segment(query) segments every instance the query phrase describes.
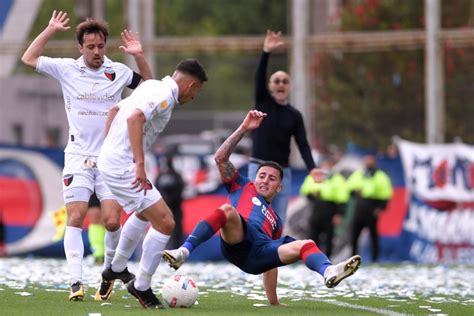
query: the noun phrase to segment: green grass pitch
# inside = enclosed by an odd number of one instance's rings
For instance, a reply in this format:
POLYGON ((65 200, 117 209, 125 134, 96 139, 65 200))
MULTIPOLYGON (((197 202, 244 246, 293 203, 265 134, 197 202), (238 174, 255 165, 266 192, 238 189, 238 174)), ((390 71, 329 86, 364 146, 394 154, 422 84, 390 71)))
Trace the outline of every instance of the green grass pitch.
MULTIPOLYGON (((312 315, 474 315, 474 267, 462 265, 450 266, 435 266, 408 264, 381 265, 377 264, 363 264, 356 274, 345 280, 334 289, 327 289, 324 285, 321 277, 308 269, 302 263, 280 268, 278 293, 280 301, 287 306, 267 306, 261 276, 248 275, 228 263, 187 263, 176 272, 162 263, 153 279, 152 288, 161 300, 160 290, 165 280, 176 273, 191 275, 199 286, 199 303, 188 309, 168 309, 156 311, 145 310, 133 297, 128 294, 121 282, 116 282, 112 299, 106 302, 94 301, 93 297, 99 280, 102 267, 84 261, 83 278, 87 290, 85 300, 81 302, 69 302, 68 275, 65 259, 17 258, 0 258, 0 315, 86 315, 90 316, 107 315, 146 315, 157 312, 162 315, 269 315, 273 316, 312 315)), ((138 269, 136 262, 130 262, 129 269, 135 273, 138 269)))

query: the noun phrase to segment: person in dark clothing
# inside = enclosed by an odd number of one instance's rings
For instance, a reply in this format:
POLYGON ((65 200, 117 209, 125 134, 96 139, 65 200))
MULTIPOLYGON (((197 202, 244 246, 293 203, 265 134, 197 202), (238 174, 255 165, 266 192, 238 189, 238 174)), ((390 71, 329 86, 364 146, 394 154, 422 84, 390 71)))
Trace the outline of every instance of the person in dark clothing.
POLYGON ((264 42, 262 55, 256 71, 255 84, 255 109, 267 113, 267 117, 260 128, 252 132, 253 147, 248 172, 248 178, 254 179, 260 162, 271 160, 276 162, 284 168, 283 187, 282 191, 277 194, 272 204, 279 216, 285 221, 288 202, 291 191, 291 171, 289 167, 290 145, 291 138, 294 137, 298 148, 308 170, 315 180, 319 181, 320 174, 312 157, 311 150, 307 140, 305 128, 302 115, 296 108, 289 104, 289 95, 291 88, 290 76, 285 71, 278 71, 272 74, 267 87, 267 77, 266 70, 271 51, 285 44, 281 37, 281 32, 275 32, 268 30, 264 42))
POLYGON ((348 179, 348 186, 351 193, 355 200, 355 208, 352 231, 352 252, 356 254, 360 234, 365 227, 369 228, 372 250, 372 262, 378 261, 379 247, 377 227, 377 223, 380 213, 385 210, 389 201, 393 195, 393 188, 389 177, 385 172, 377 168, 376 160, 374 155, 366 155, 364 158, 364 168, 354 171, 348 179))
POLYGON ((171 152, 166 154, 164 158, 165 160, 163 168, 160 168, 160 173, 156 180, 155 185, 168 205, 172 211, 176 225, 167 247, 176 248, 181 245, 183 236, 182 219, 183 218, 182 211, 182 203, 183 201, 182 194, 184 190, 184 181, 181 175, 175 169, 173 165, 174 154, 171 152))
POLYGON ((316 183, 310 175, 306 177, 300 190, 300 194, 308 198, 311 208, 309 237, 324 249, 326 255, 330 258, 332 254, 335 227, 341 223, 349 197, 349 192, 347 188, 346 181, 344 177, 333 169, 334 164, 332 160, 326 159, 321 164, 321 168, 327 172, 327 177, 321 182, 316 183))

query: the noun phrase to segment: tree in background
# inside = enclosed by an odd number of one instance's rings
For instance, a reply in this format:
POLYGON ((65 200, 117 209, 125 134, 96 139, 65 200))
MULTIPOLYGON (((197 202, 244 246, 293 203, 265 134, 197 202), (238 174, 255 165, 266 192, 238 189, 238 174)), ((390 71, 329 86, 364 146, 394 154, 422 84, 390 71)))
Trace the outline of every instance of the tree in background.
MULTIPOLYGON (((425 141, 424 54, 423 49, 413 50, 399 50, 395 48, 389 51, 365 53, 350 53, 314 54, 312 70, 319 75, 315 88, 317 99, 316 110, 317 124, 317 136, 323 144, 329 142, 342 146, 351 141, 363 147, 383 149, 390 143, 393 135, 420 142, 425 141)), ((451 48, 448 43, 444 48, 446 96, 446 141, 452 141, 454 137, 459 136, 466 142, 474 143, 474 128, 469 119, 474 117, 474 107, 470 103, 474 96, 474 72, 470 71, 474 56, 474 48, 451 48)), ((420 1, 399 1, 366 0, 362 1, 345 1, 340 11, 340 31, 362 31, 416 29, 424 29, 424 3, 420 1)), ((442 2, 442 28, 457 28, 467 26, 471 20, 472 2, 465 0, 442 2)))
MULTIPOLYGON (((418 142, 425 141, 424 90, 424 50, 394 50, 365 53, 315 53, 311 61, 313 72, 318 74, 314 90, 316 97, 316 128, 315 135, 321 143, 332 143, 344 148, 348 141, 370 148, 385 148, 394 134, 418 142)), ((287 36, 289 32, 290 0, 155 0, 155 36, 214 36, 242 34, 247 35, 261 34, 268 28, 282 31, 287 36)), ((208 70, 209 78, 208 88, 196 102, 195 108, 220 111, 237 110, 246 110, 252 105, 252 93, 254 64, 259 52, 233 52, 199 53, 190 51, 175 53, 158 51, 155 74, 158 78, 172 70, 176 63, 183 58, 193 56, 201 60, 208 70)), ((474 125, 469 121, 474 115, 474 106, 470 104, 474 97, 474 62, 474 47, 456 48, 447 44, 444 51, 445 75, 446 129, 446 140, 450 141, 457 136, 469 143, 474 143, 474 125)), ((404 30, 424 28, 424 1, 369 0, 342 0, 339 11, 340 31, 404 30)), ((474 1, 467 0, 442 1, 442 27, 447 28, 474 27, 474 1)), ((109 22, 112 37, 117 37, 124 24, 126 2, 105 0, 105 19, 109 22)), ((51 10, 59 8, 73 13, 75 4, 69 0, 44 0, 39 14, 32 30, 32 36, 48 22, 51 10)), ((272 59, 270 72, 279 69, 289 69, 287 54, 277 53, 272 59)), ((122 62, 124 57, 121 52, 111 53, 112 58, 122 62)), ((58 39, 70 39, 71 33, 58 34, 58 39)), ((77 24, 77 17, 71 13, 71 24, 77 24)), ((20 66, 18 72, 28 71, 20 66)))

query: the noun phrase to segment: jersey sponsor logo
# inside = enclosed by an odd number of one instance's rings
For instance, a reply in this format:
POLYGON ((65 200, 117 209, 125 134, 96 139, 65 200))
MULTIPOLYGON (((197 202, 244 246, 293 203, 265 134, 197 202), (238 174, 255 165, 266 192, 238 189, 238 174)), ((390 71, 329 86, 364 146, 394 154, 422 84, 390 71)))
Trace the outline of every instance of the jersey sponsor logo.
POLYGON ((65 174, 63 178, 63 182, 65 186, 69 186, 72 183, 73 179, 74 176, 71 174, 65 174))
POLYGON ((96 95, 92 93, 82 93, 84 94, 80 94, 76 97, 78 101, 79 100, 96 101, 101 102, 114 101, 115 98, 114 95, 110 95, 107 93, 103 95, 96 95))
POLYGON ((166 109, 168 106, 168 102, 165 100, 160 103, 160 108, 162 109, 166 109))
POLYGON ((266 207, 267 206, 263 205, 261 211, 265 218, 269 221, 271 225, 273 230, 276 228, 277 222, 276 220, 270 212, 266 207))
POLYGON ((106 68, 104 72, 105 76, 111 81, 115 81, 114 80, 116 76, 116 74, 114 70, 110 68, 106 68))
POLYGON ((79 116, 107 116, 108 114, 108 112, 100 111, 78 111, 77 114, 79 116))
POLYGON ((257 206, 261 206, 262 204, 260 200, 256 197, 253 197, 252 199, 252 203, 257 206))

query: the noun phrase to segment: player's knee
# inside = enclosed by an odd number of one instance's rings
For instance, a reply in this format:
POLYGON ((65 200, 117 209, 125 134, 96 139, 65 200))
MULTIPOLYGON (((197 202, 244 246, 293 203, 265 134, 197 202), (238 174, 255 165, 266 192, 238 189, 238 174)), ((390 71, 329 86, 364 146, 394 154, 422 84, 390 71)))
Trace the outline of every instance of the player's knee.
POLYGON ((299 240, 295 241, 295 247, 292 249, 296 252, 295 253, 299 255, 302 250, 303 249, 307 247, 312 247, 316 245, 314 241, 310 239, 305 239, 303 240, 299 240))
POLYGON ((218 208, 223 211, 228 219, 231 214, 236 212, 235 208, 229 204, 224 204, 218 208))
POLYGON ((164 216, 160 224, 160 226, 158 230, 165 234, 170 235, 171 235, 174 230, 175 226, 175 222, 173 217, 172 214, 166 214, 168 215, 164 216))
POLYGON ((71 226, 75 227, 82 228, 82 227, 84 220, 84 216, 78 211, 69 211, 67 217, 67 226, 71 226))
POLYGON ((104 225, 107 231, 117 231, 120 227, 120 218, 104 218, 104 225))
POLYGON ((304 240, 299 240, 299 241, 301 244, 302 245, 309 243, 315 244, 316 243, 312 240, 310 239, 302 239, 304 240))
POLYGON ((301 240, 297 241, 299 242, 299 249, 300 249, 306 245, 308 246, 306 247, 316 246, 316 244, 313 240, 309 239, 303 239, 305 240, 301 240))

